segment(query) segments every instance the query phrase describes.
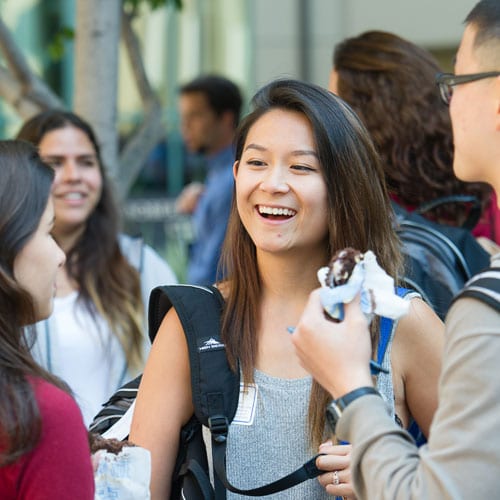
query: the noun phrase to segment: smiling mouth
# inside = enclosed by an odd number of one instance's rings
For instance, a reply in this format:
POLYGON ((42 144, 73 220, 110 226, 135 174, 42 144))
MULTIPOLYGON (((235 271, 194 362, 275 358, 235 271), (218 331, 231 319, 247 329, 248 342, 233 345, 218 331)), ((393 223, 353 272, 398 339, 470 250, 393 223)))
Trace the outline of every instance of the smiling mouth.
POLYGON ((81 200, 85 197, 84 196, 82 193, 76 192, 70 192, 72 193, 67 193, 59 197, 65 200, 73 201, 76 200, 81 200))
POLYGON ((265 218, 271 220, 284 220, 289 219, 296 215, 296 211, 292 209, 283 207, 270 207, 259 205, 257 208, 260 215, 265 218))

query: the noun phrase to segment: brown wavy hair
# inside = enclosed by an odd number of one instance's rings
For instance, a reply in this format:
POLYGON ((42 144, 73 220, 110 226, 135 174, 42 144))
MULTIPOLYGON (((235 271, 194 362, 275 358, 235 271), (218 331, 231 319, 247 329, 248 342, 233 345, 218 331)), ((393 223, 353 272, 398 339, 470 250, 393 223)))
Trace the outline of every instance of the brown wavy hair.
POLYGON ((113 333, 117 336, 125 353, 128 365, 132 368, 140 368, 142 362, 143 308, 140 286, 140 277, 136 269, 130 264, 122 253, 118 244, 119 216, 111 185, 103 165, 98 142, 90 125, 74 113, 58 110, 49 110, 36 115, 23 125, 17 137, 30 142, 38 146, 46 133, 71 126, 82 131, 89 139, 94 147, 102 178, 102 191, 101 196, 94 210, 87 220, 86 227, 81 237, 67 253, 66 268, 70 277, 79 285, 79 297, 93 318, 98 313, 107 321, 113 333))
POLYGON ((29 377, 41 378, 68 392, 70 391, 65 384, 38 365, 33 359, 30 352, 30 340, 24 327, 37 321, 32 296, 18 284, 14 277, 14 259, 35 233, 48 203, 54 173, 52 169, 41 161, 36 150, 31 144, 21 141, 0 141, 0 393, 1 397, 0 412, 0 467, 16 461, 35 447, 41 436, 41 419, 38 405, 29 377))
MULTIPOLYGON (((329 233, 325 255, 332 256, 336 250, 350 246, 363 251, 370 249, 374 251, 382 267, 397 280, 401 267, 400 243, 392 228, 392 212, 379 159, 366 129, 348 105, 335 95, 315 85, 293 80, 278 80, 262 88, 254 97, 252 102, 253 110, 241 123, 236 134, 236 161, 240 160, 249 130, 263 115, 273 109, 280 109, 298 112, 306 116, 311 124, 328 196, 327 208, 329 233)), ((241 365, 245 383, 252 382, 258 349, 259 309, 261 298, 261 280, 257 263, 255 245, 241 222, 234 196, 222 256, 224 275, 228 276, 229 292, 223 316, 222 337, 226 345, 229 362, 235 371, 241 365)), ((331 398, 318 384, 314 382, 309 407, 309 418, 312 443, 317 446, 324 436, 325 421, 324 416, 325 405, 331 398)), ((373 322, 371 330, 374 347, 378 340, 378 322, 373 322)))
MULTIPOLYGON (((387 185, 391 195, 404 206, 411 209, 439 197, 457 194, 470 194, 478 199, 484 209, 490 199, 491 187, 480 183, 465 183, 456 178, 453 171, 453 140, 448 108, 441 103, 435 82, 435 74, 441 71, 437 62, 429 52, 396 35, 380 31, 368 31, 356 37, 346 39, 336 46, 333 57, 333 69, 338 73, 337 92, 358 113, 371 135, 377 149, 382 158, 387 185)), ((453 203, 437 209, 428 217, 447 224, 460 225, 465 221, 469 209, 465 204, 453 203)))

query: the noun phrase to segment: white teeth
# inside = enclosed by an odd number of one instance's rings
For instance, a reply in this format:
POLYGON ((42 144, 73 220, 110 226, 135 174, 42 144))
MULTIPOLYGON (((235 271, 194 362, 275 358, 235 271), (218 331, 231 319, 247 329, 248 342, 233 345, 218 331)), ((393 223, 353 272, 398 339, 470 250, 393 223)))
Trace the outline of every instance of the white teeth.
POLYGON ((84 196, 80 193, 72 192, 73 193, 68 193, 64 195, 64 199, 73 200, 82 199, 83 197, 84 196))
POLYGON ((293 216, 297 213, 294 210, 286 208, 280 208, 263 206, 259 205, 258 209, 260 214, 278 215, 293 216))

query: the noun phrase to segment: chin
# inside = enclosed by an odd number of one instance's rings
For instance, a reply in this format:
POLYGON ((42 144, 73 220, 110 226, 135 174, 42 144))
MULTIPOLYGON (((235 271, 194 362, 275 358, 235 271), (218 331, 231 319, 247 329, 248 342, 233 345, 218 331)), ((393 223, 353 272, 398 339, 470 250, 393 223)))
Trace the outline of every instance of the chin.
POLYGON ((45 320, 52 314, 53 310, 54 301, 52 297, 48 304, 46 304, 42 307, 38 306, 37 308, 36 315, 36 322, 40 321, 45 320))

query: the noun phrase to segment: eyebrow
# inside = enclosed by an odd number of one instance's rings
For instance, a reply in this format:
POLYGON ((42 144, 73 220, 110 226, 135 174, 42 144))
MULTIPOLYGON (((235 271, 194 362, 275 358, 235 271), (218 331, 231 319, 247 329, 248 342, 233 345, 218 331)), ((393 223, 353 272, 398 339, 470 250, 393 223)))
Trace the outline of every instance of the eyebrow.
MULTIPOLYGON (((318 159, 318 156, 316 152, 312 150, 305 150, 299 149, 301 150, 295 150, 290 153, 293 156, 312 156, 318 159)), ((244 151, 247 151, 249 149, 255 149, 255 150, 263 152, 268 151, 268 149, 263 146, 254 143, 250 143, 245 147, 244 151)))
MULTIPOLYGON (((66 157, 68 155, 62 154, 47 154, 45 155, 41 155, 42 160, 45 159, 61 159, 66 157)), ((92 153, 83 153, 75 156, 77 157, 75 158, 86 158, 97 159, 97 155, 92 153)))

